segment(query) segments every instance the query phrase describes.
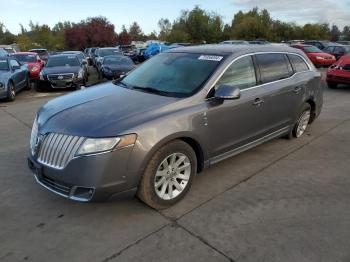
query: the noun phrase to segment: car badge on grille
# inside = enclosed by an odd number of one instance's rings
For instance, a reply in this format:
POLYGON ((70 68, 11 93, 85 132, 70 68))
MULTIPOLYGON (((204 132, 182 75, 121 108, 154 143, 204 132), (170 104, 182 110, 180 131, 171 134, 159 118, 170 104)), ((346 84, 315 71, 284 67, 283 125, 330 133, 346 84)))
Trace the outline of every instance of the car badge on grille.
POLYGON ((59 80, 63 80, 63 76, 61 75, 59 75, 57 79, 59 80))

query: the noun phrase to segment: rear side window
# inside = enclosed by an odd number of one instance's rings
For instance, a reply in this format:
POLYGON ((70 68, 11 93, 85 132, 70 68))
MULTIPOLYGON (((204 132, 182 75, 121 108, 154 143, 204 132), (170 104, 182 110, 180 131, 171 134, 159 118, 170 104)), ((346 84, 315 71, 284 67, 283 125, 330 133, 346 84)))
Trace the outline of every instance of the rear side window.
POLYGON ((300 72, 307 71, 309 70, 308 66, 302 58, 296 55, 288 55, 289 58, 291 62, 295 72, 300 72))
POLYGON ((274 53, 270 53, 272 54, 260 54, 256 55, 256 59, 259 65, 262 81, 265 83, 271 82, 287 78, 291 76, 291 73, 289 69, 288 62, 284 54, 274 53))
POLYGON ((241 90, 244 89, 252 87, 256 85, 256 78, 254 66, 251 56, 248 56, 241 58, 236 61, 228 68, 220 79, 217 84, 217 86, 222 85, 228 85, 237 87, 241 89, 241 90))

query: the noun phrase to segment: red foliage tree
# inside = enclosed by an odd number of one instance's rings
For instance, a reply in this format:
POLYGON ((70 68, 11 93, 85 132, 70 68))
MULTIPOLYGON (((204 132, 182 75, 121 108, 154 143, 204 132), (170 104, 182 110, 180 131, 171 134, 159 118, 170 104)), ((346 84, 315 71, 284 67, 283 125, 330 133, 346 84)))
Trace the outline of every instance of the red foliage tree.
POLYGON ((98 47, 111 46, 115 46, 117 41, 116 35, 114 29, 114 25, 109 22, 105 17, 95 17, 86 19, 77 24, 73 24, 72 28, 67 29, 65 32, 65 44, 67 49, 74 50, 81 50, 87 47, 98 46, 98 47))
POLYGON ((119 35, 118 37, 118 41, 119 45, 127 45, 131 44, 132 39, 131 36, 126 29, 124 25, 123 24, 122 31, 119 35))

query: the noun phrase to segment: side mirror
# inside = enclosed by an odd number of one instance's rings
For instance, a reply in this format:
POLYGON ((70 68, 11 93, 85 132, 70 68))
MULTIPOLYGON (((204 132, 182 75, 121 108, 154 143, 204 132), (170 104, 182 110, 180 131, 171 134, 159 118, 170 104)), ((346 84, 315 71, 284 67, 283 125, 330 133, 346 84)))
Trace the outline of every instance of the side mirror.
POLYGON ((87 64, 87 61, 86 60, 82 60, 82 64, 85 65, 87 64))
POLYGON ((20 66, 12 66, 12 70, 14 71, 20 69, 22 67, 20 66))
POLYGON ((215 98, 221 100, 232 100, 239 99, 241 95, 240 89, 238 87, 227 85, 221 85, 215 90, 214 97, 215 98))

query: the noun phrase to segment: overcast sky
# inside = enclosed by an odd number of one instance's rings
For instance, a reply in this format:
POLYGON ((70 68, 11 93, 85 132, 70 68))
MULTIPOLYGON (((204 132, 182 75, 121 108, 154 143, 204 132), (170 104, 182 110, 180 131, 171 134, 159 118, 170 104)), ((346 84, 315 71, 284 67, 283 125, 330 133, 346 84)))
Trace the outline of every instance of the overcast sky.
POLYGON ((26 28, 30 20, 42 24, 44 23, 52 26, 59 21, 68 21, 77 22, 88 17, 101 15, 106 17, 115 25, 118 32, 123 24, 128 25, 135 21, 139 23, 145 33, 149 33, 154 30, 158 30, 157 23, 160 18, 168 18, 172 21, 179 16, 180 10, 187 9, 192 9, 196 4, 207 10, 216 12, 223 16, 224 22, 229 23, 232 19, 234 14, 240 10, 246 11, 256 6, 260 8, 266 8, 275 19, 302 24, 316 22, 326 22, 330 24, 336 24, 341 28, 345 25, 350 25, 350 0, 214 0, 177 0, 173 1, 161 0, 133 0, 129 1, 121 0, 102 0, 98 1, 94 0, 11 0, 2 2, 0 19, 11 32, 17 33, 21 30, 19 24, 23 24, 26 28))

